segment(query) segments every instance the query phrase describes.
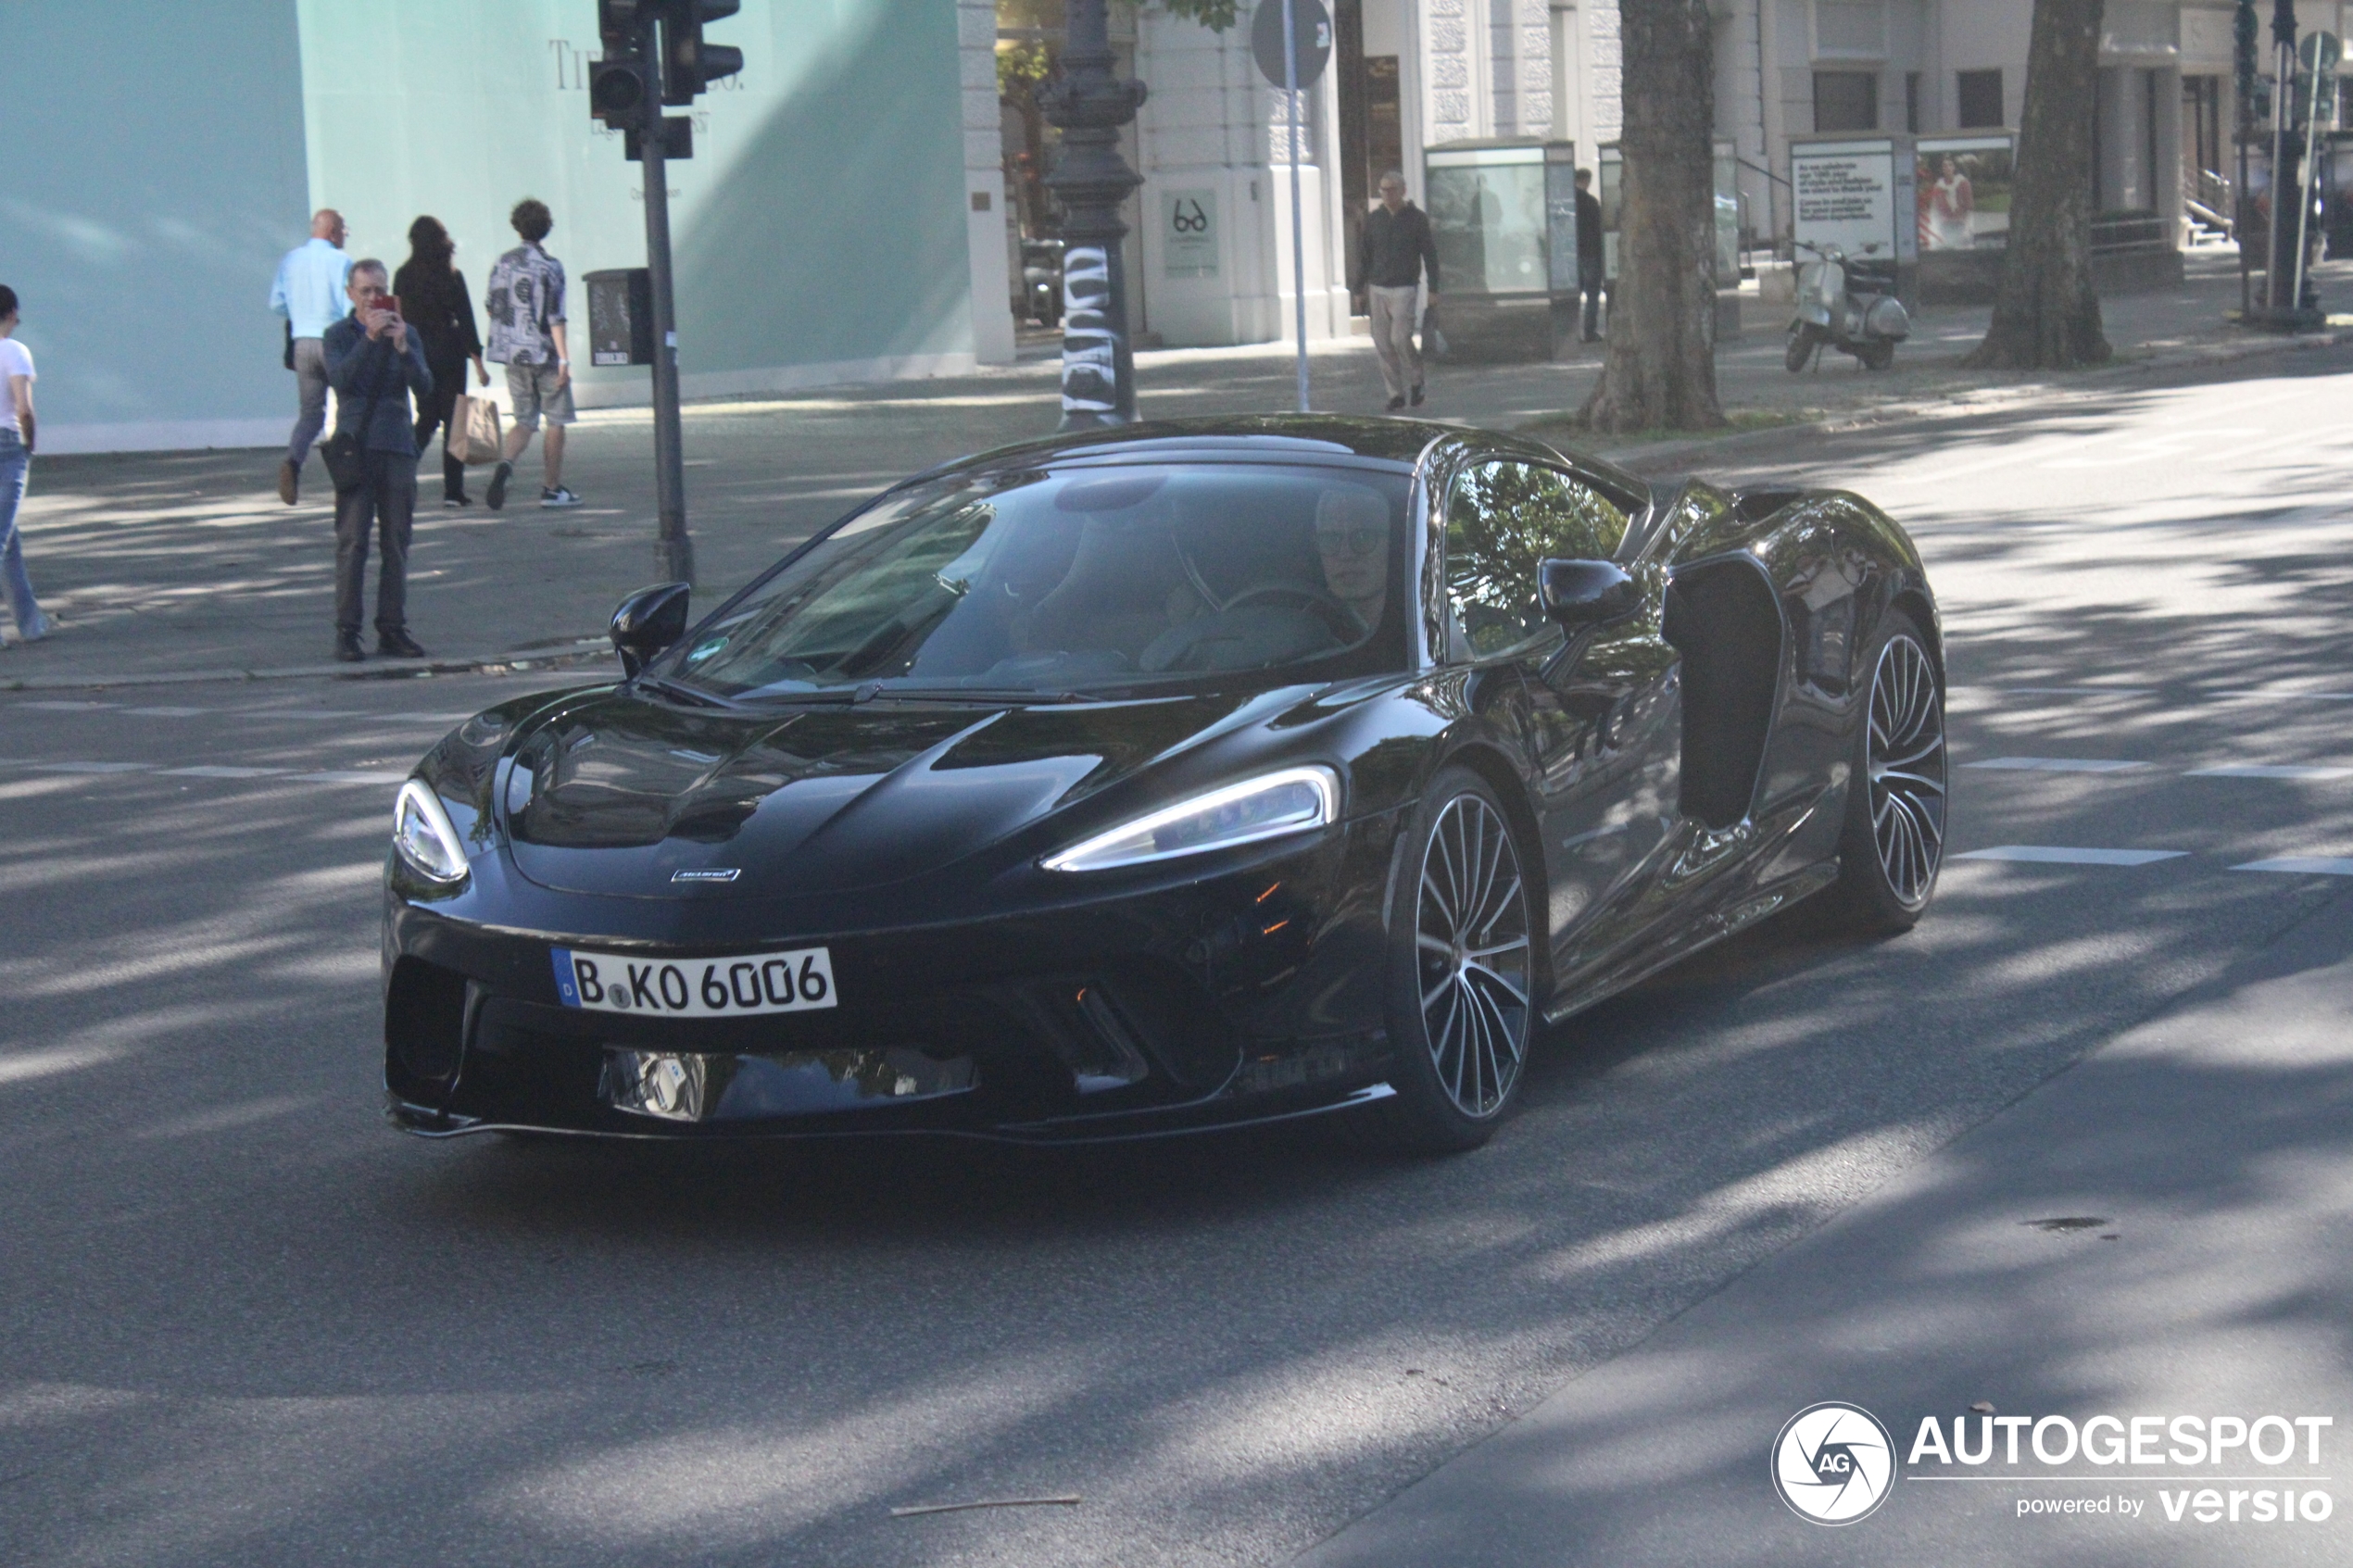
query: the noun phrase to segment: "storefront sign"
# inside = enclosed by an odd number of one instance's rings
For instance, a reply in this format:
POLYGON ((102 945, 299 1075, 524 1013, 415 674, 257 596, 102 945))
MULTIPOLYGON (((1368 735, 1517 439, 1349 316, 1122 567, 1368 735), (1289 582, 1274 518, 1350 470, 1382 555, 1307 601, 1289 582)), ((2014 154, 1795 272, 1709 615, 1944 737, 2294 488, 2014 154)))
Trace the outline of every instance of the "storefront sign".
POLYGON ((1171 190, 1163 194, 1163 247, 1165 275, 1171 278, 1213 278, 1218 275, 1218 239, 1216 222, 1216 193, 1213 188, 1171 190))

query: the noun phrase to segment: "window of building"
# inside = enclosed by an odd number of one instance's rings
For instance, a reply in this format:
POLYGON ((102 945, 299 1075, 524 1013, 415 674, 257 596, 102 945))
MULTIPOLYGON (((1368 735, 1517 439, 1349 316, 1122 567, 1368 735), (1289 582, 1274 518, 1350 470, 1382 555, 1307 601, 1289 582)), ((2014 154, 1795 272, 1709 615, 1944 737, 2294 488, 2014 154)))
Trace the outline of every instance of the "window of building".
POLYGON ((1814 76, 1814 129, 1818 132, 1869 131, 1878 129, 1878 74, 1867 71, 1815 71, 1814 76))
POLYGON ((1906 72, 1905 78, 1906 107, 1906 131, 1916 135, 1921 129, 1921 72, 1906 72))
POLYGON ((2004 110, 2003 72, 1997 69, 1957 72, 1958 128, 1997 128, 2006 124, 2004 110))
POLYGON ((1817 56, 1839 55, 1883 57, 1886 48, 1885 10, 1881 0, 1814 0, 1814 44, 1817 56))

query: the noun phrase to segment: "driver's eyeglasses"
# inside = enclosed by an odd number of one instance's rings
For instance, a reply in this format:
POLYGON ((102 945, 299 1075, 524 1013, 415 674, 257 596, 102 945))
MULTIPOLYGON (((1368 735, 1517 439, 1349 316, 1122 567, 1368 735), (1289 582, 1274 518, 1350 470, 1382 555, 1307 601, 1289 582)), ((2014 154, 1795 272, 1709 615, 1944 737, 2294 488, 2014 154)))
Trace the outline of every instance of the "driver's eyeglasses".
POLYGON ((1365 524, 1354 526, 1319 526, 1315 530, 1319 547, 1327 553, 1337 554, 1344 547, 1353 554, 1363 556, 1375 553, 1384 542, 1387 530, 1378 525, 1365 524))

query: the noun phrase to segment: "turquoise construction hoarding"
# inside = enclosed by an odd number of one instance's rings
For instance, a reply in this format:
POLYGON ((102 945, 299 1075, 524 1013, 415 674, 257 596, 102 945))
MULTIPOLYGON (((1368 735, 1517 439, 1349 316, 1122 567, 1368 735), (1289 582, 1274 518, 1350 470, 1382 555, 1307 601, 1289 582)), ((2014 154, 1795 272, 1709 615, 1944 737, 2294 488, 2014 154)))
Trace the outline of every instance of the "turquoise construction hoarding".
MULTIPOLYGON (((0 277, 24 295, 24 337, 40 360, 44 445, 53 450, 266 445, 283 438, 294 399, 267 294, 278 255, 303 238, 310 210, 331 205, 346 215, 351 252, 399 263, 411 219, 431 212, 449 228, 478 300, 490 262, 515 242, 505 215, 525 194, 548 202, 558 224, 547 245, 573 275, 644 262, 640 169, 587 114, 587 66, 598 51, 594 0, 14 0, 0 8, 0 56, 17 67, 0 106, 0 144, 11 147, 12 175, 0 182, 0 277)), ((973 362, 973 328, 954 9, 937 0, 749 0, 711 34, 744 50, 745 70, 693 105, 695 158, 671 166, 682 372, 690 397, 958 370, 973 362)), ((584 370, 584 403, 643 401, 645 370, 584 370)))

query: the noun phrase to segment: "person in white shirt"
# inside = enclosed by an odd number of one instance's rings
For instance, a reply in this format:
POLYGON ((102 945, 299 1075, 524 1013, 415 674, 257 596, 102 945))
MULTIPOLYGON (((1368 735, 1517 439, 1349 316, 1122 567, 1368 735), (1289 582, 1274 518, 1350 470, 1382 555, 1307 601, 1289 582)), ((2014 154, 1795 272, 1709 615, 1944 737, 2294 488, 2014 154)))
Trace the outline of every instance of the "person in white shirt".
POLYGON ((17 515, 27 486, 30 460, 36 436, 32 385, 36 376, 31 353, 13 337, 19 321, 19 301, 13 288, 0 284, 0 594, 6 596, 19 644, 38 641, 49 635, 56 626, 41 610, 23 562, 17 515))
POLYGON ((346 222, 334 209, 322 208, 313 216, 309 239, 282 258, 269 298, 271 310, 287 319, 291 336, 289 366, 298 377, 298 412, 278 475, 280 498, 290 507, 297 502, 301 470, 311 446, 324 427, 327 383, 322 340, 327 328, 349 313, 346 291, 353 261, 341 250, 346 237, 346 222))

